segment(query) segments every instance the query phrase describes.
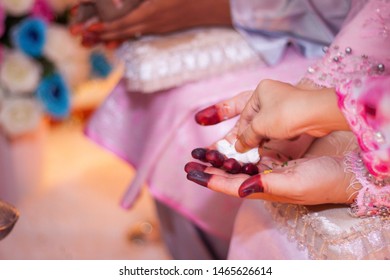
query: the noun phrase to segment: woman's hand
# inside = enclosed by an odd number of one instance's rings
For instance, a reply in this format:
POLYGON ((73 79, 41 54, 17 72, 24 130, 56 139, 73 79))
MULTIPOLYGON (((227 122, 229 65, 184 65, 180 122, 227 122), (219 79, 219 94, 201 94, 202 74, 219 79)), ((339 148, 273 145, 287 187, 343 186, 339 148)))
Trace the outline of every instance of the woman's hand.
POLYGON ((246 104, 242 107, 242 101, 240 97, 225 101, 200 111, 196 116, 196 121, 202 125, 212 125, 220 122, 224 120, 240 114, 240 117, 236 126, 237 141, 235 146, 237 151, 243 152, 263 144, 270 139, 293 139, 303 134, 306 134, 317 137, 323 136, 334 130, 348 130, 348 125, 337 105, 337 99, 334 90, 329 88, 315 89, 309 89, 277 81, 269 80, 263 80, 251 95, 246 104))
POLYGON ((98 42, 121 41, 149 34, 161 34, 201 26, 231 25, 229 0, 201 0, 197 1, 177 0, 145 0, 136 8, 124 16, 115 20, 108 22, 97 22, 87 27, 83 35, 89 37, 93 37, 98 42))
POLYGON ((331 135, 316 140, 304 158, 282 162, 274 158, 263 157, 258 166, 262 173, 252 176, 245 174, 230 174, 219 168, 214 167, 196 162, 191 162, 186 165, 187 178, 196 183, 215 191, 238 197, 243 197, 288 203, 311 205, 329 203, 351 203, 357 192, 355 188, 350 187, 351 178, 351 174, 344 171, 343 157, 337 154, 356 146, 350 144, 353 135, 344 138, 340 141, 336 141, 338 146, 328 145, 336 140, 328 141, 328 137, 335 137, 331 135), (331 152, 330 146, 339 152, 331 152), (270 170, 266 170, 263 166, 270 166, 270 170), (330 155, 323 155, 324 151, 330 155))

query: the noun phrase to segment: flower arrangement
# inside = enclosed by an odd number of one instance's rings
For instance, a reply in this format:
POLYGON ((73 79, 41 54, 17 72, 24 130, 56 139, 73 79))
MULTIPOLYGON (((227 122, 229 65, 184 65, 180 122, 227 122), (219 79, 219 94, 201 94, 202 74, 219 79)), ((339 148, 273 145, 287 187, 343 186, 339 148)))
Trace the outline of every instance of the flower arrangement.
POLYGON ((71 109, 71 100, 72 92, 77 86, 91 77, 91 75, 107 76, 111 69, 104 55, 95 50, 87 49, 81 46, 77 38, 71 35, 68 31, 69 8, 72 1, 66 0, 0 0, 0 129, 10 136, 16 136, 34 130, 39 124, 43 116, 48 116, 55 120, 63 120, 69 116, 71 109))

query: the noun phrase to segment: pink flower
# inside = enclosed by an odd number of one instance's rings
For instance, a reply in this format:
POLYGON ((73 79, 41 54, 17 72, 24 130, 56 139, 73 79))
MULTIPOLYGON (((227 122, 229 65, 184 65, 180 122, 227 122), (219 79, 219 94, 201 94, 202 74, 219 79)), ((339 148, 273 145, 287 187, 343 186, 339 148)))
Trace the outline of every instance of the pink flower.
POLYGON ((5 30, 5 17, 6 17, 4 9, 0 3, 0 37, 2 36, 5 30))
POLYGON ((37 17, 45 21, 46 22, 50 22, 54 20, 55 15, 53 10, 50 5, 45 1, 47 0, 35 0, 35 2, 32 8, 31 13, 32 16, 37 17))

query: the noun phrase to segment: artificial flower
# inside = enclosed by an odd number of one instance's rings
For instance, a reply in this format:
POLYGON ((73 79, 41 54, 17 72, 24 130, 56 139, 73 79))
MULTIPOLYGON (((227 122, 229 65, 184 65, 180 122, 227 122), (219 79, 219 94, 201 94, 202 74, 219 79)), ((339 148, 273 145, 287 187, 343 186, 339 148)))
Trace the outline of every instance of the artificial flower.
POLYGON ((28 57, 20 52, 16 51, 8 51, 4 56, 3 62, 0 66, 0 82, 10 93, 19 94, 28 94, 32 93, 36 89, 39 82, 42 70, 39 64, 32 59, 28 57))
POLYGON ((39 18, 46 22, 52 22, 55 17, 54 11, 53 10, 46 0, 35 0, 35 2, 33 6, 31 11, 31 15, 34 17, 39 18))
POLYGON ((0 123, 2 127, 7 134, 11 136, 15 136, 29 132, 35 130, 38 126, 40 122, 42 117, 42 113, 40 105, 35 99, 27 98, 12 98, 4 100, 0 114, 0 123))
POLYGON ((6 12, 13 16, 20 16, 28 14, 28 13, 31 9, 33 5, 35 0, 1 0, 4 8, 6 12))
POLYGON ((70 112, 70 93, 67 85, 61 75, 54 73, 44 78, 40 83, 37 89, 37 96, 43 105, 46 112, 54 118, 57 119, 62 119, 68 116, 70 112))
POLYGON ((96 51, 93 51, 90 56, 90 63, 92 68, 92 72, 95 76, 104 78, 109 76, 108 75, 112 72, 112 67, 104 53, 96 51))
POLYGON ((42 55, 45 43, 46 43, 46 32, 47 26, 45 22, 41 19, 37 18, 27 18, 13 28, 13 34, 12 38, 14 45, 18 48, 24 53, 33 57, 39 57, 42 55))
POLYGON ((79 41, 74 37, 70 34, 67 28, 58 24, 50 24, 47 29, 46 44, 45 44, 43 52, 45 56, 56 64, 59 64, 65 62, 70 59, 74 59, 74 56, 82 55, 87 56, 87 50, 81 47, 79 41))
POLYGON ((71 87, 73 87, 88 79, 90 74, 90 68, 88 59, 89 55, 89 51, 81 46, 75 37, 73 37, 65 27, 55 24, 51 24, 47 30, 47 41, 44 50, 44 55, 54 63, 58 70, 71 87), (66 48, 62 47, 66 44, 66 48), (61 49, 61 51, 57 50, 61 49))

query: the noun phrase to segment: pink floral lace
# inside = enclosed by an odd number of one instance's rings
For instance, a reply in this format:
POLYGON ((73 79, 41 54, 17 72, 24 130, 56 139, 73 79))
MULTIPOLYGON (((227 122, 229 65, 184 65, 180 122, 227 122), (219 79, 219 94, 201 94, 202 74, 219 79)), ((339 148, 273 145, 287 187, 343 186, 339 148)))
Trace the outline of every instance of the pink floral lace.
POLYGON ((362 187, 359 192, 356 201, 352 206, 352 213, 358 216, 390 215, 390 92, 390 0, 376 0, 368 2, 364 8, 340 33, 333 44, 325 50, 325 57, 315 65, 308 68, 304 81, 323 87, 335 87, 338 96, 339 106, 347 119, 352 130, 356 136, 361 150, 347 155, 345 161, 348 170, 356 175, 356 180, 362 187))

